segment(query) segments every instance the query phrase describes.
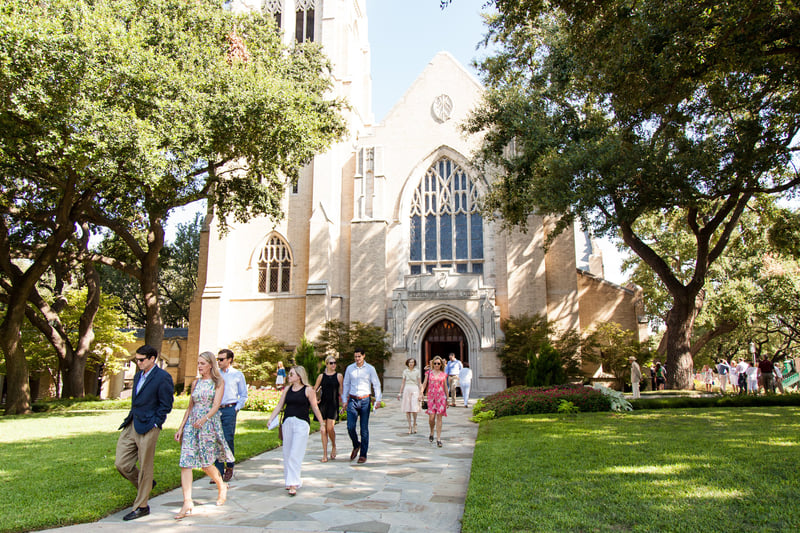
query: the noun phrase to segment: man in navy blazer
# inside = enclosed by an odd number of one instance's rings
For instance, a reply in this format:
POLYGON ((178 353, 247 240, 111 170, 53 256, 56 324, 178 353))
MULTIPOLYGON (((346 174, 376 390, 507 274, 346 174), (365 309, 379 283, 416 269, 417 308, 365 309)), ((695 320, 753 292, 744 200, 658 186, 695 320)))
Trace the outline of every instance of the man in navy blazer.
POLYGON ((172 408, 174 393, 173 380, 169 373, 160 368, 156 364, 158 353, 154 347, 144 345, 136 350, 135 360, 139 369, 134 378, 131 410, 120 427, 122 431, 117 444, 115 465, 118 471, 137 488, 137 494, 132 511, 122 518, 127 521, 148 515, 150 511, 148 503, 150 492, 156 483, 153 479, 153 467, 157 440, 166 417, 172 408), (138 460, 139 467, 135 466, 138 460))

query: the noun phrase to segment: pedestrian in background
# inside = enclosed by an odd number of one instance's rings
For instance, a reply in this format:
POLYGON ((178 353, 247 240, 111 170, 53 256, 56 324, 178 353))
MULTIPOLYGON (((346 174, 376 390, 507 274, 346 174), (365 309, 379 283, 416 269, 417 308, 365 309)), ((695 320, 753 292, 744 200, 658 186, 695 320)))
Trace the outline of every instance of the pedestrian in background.
MULTIPOLYGON (((235 456, 234 439, 238 412, 245 406, 248 396, 246 380, 242 372, 232 366, 235 353, 226 348, 219 351, 217 358, 220 373, 225 383, 224 392, 219 412, 226 442, 232 454, 235 456)), ((233 478, 234 462, 226 463, 218 461, 216 465, 225 483, 233 478)))
POLYGON ((336 358, 330 354, 325 360, 325 370, 317 378, 314 389, 320 392, 319 408, 323 418, 320 421, 320 432, 323 449, 323 455, 321 462, 328 462, 328 441, 330 438, 331 448, 330 458, 335 459, 337 454, 335 424, 338 419, 340 408, 340 396, 343 384, 343 375, 336 372, 336 358))

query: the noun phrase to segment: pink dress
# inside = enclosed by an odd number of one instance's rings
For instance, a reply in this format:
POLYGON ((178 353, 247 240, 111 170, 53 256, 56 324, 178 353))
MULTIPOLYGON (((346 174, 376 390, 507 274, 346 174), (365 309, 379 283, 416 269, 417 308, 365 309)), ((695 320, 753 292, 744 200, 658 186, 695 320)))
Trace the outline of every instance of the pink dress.
POLYGON ((447 403, 446 387, 445 385, 447 377, 446 372, 435 372, 431 371, 428 375, 427 400, 428 404, 427 414, 441 414, 446 417, 447 403))

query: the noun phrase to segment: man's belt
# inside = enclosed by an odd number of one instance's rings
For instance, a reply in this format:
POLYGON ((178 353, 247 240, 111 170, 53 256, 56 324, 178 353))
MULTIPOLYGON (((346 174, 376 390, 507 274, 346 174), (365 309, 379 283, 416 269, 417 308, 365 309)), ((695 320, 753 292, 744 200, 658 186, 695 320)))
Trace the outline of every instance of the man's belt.
POLYGON ((358 400, 362 400, 370 397, 369 393, 368 395, 360 396, 349 395, 350 400, 351 399, 358 400))
POLYGON ((225 408, 234 407, 238 404, 235 402, 233 403, 232 403, 220 405, 220 408, 225 408))

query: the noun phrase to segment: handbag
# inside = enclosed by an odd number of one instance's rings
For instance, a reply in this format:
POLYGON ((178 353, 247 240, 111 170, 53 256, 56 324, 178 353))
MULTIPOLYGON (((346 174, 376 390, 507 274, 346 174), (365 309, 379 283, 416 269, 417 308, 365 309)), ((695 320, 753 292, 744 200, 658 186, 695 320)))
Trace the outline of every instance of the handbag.
POLYGON ((421 403, 421 409, 426 410, 428 409, 428 403, 426 398, 423 398, 422 402, 421 403))

